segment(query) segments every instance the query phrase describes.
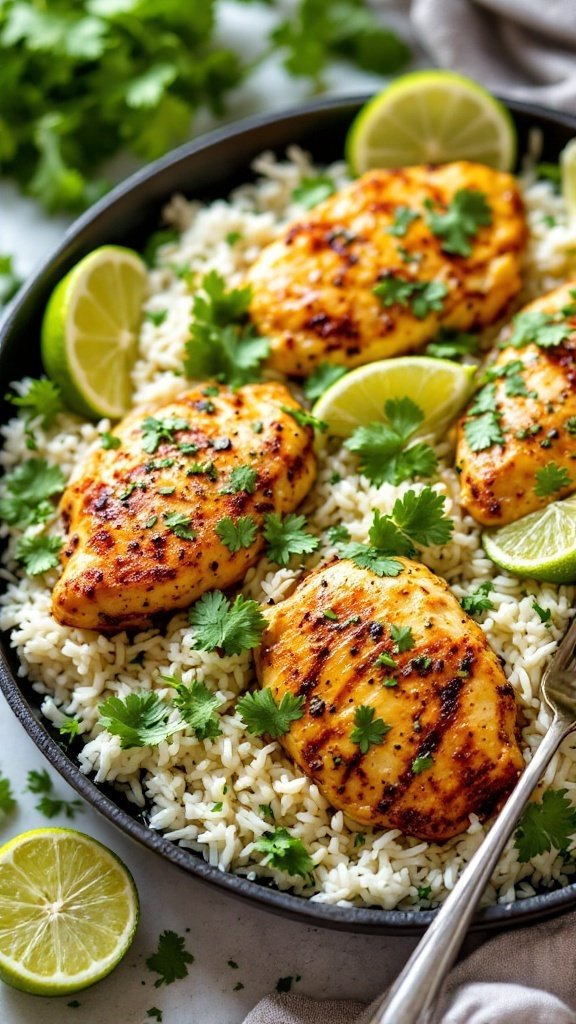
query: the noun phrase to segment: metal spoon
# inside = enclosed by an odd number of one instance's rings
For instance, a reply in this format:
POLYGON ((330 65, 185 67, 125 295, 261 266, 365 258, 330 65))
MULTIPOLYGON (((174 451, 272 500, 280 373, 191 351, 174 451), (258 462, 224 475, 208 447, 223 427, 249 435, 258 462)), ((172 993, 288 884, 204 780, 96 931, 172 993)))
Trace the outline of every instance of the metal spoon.
POLYGON ((431 1019, 431 1012, 447 975, 457 956, 467 932, 478 902, 490 878, 502 851, 534 789, 563 739, 576 728, 576 618, 560 644, 542 679, 540 696, 553 714, 552 722, 538 749, 488 833, 395 982, 376 1007, 368 1024, 424 1024, 431 1019))

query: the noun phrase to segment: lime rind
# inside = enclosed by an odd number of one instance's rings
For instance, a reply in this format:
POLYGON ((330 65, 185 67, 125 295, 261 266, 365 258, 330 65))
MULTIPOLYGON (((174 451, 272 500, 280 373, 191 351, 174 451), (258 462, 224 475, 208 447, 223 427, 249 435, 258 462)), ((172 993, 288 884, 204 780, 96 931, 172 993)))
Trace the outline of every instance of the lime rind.
POLYGON ((514 522, 494 530, 484 531, 482 541, 485 552, 496 565, 514 575, 532 578, 543 582, 564 583, 576 583, 576 494, 565 499, 549 504, 546 508, 529 514, 514 522))

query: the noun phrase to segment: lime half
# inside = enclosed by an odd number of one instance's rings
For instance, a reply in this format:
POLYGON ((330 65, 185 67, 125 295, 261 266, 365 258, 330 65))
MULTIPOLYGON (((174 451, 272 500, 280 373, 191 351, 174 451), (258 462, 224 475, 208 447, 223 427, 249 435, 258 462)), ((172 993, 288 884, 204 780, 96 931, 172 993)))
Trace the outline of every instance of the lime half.
POLYGON ((406 356, 383 360, 356 368, 336 382, 320 397, 313 409, 314 416, 328 423, 327 436, 347 437, 358 427, 383 419, 385 402, 390 399, 408 396, 420 407, 425 417, 418 433, 440 432, 453 421, 470 396, 474 388, 475 367, 461 365, 451 361, 423 356, 406 356))
POLYGON ((136 888, 128 870, 112 852, 91 837, 70 829, 46 828, 23 833, 0 848, 0 978, 15 988, 37 995, 64 995, 80 990, 102 979, 119 963, 131 944, 138 920, 139 906, 136 888))
POLYGON ((513 121, 507 109, 486 90, 475 81, 450 71, 432 70, 411 73, 398 78, 362 108, 350 128, 346 142, 346 156, 352 171, 357 175, 373 168, 387 168, 429 163, 436 164, 459 160, 476 161, 506 172, 514 166, 516 152, 516 133, 513 121))
POLYGON ((515 575, 556 583, 576 583, 576 494, 566 499, 549 504, 545 509, 532 513, 501 528, 484 532, 482 542, 487 555, 495 564, 515 575))
POLYGON ((47 375, 60 387, 65 404, 73 411, 90 418, 107 417, 118 420, 129 410, 131 395, 130 373, 137 354, 138 333, 143 302, 147 288, 147 273, 145 265, 136 252, 122 247, 105 246, 95 250, 79 262, 56 287, 48 303, 42 327, 42 358, 47 375))

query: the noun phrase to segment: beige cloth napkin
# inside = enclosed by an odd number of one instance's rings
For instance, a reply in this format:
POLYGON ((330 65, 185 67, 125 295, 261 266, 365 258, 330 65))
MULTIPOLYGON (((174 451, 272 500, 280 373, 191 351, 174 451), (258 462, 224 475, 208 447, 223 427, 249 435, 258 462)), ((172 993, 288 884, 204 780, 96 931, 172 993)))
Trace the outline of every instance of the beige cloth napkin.
MULTIPOLYGON (((451 973, 444 997, 438 1005, 437 1024, 576 1024, 576 912, 533 927, 505 932, 488 941, 455 967, 451 973)), ((365 1024, 370 1018, 371 1009, 358 1002, 340 1001, 321 1001, 298 995, 274 995, 263 999, 248 1015, 243 1024, 365 1024)))
POLYGON ((420 43, 436 63, 475 78, 502 95, 563 110, 576 115, 576 0, 412 0, 410 15, 420 43))

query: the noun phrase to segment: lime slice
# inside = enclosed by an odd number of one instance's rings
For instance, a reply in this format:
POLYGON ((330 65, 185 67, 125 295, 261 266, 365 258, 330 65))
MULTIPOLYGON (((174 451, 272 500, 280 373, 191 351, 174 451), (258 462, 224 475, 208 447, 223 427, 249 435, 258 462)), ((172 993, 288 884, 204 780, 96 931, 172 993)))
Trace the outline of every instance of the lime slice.
POLYGON ((71 829, 43 828, 21 834, 0 848, 0 978, 15 988, 37 995, 64 995, 84 988, 102 979, 117 965, 130 946, 138 920, 139 908, 137 891, 129 871, 112 852, 91 837, 71 829))
POLYGON ((458 364, 452 361, 421 356, 405 356, 384 360, 358 367, 340 379, 323 394, 314 406, 313 415, 329 424, 326 436, 348 437, 357 427, 383 419, 385 402, 389 399, 409 396, 423 411, 425 418, 418 433, 439 432, 453 421, 470 396, 474 388, 475 367, 458 364))
POLYGON ((486 554, 495 564, 515 575, 556 583, 576 583, 576 495, 548 505, 545 509, 531 513, 501 528, 484 532, 482 541, 486 554))
POLYGON ((42 358, 47 375, 60 387, 64 402, 71 410, 90 418, 108 417, 112 419, 120 419, 130 408, 131 388, 130 372, 137 354, 138 331, 142 306, 147 287, 147 273, 145 265, 138 255, 131 250, 115 246, 105 246, 95 250, 79 262, 56 287, 48 303, 42 327, 42 358))
POLYGON ((398 78, 361 109, 349 130, 346 142, 346 156, 353 173, 360 174, 372 168, 394 167, 465 160, 483 163, 500 170, 510 170, 514 165, 516 153, 516 133, 513 121, 507 109, 486 90, 474 81, 450 71, 432 70, 411 73, 398 78))
POLYGON ((566 207, 568 219, 571 220, 576 219, 576 137, 568 143, 560 153, 561 181, 562 193, 566 207))

